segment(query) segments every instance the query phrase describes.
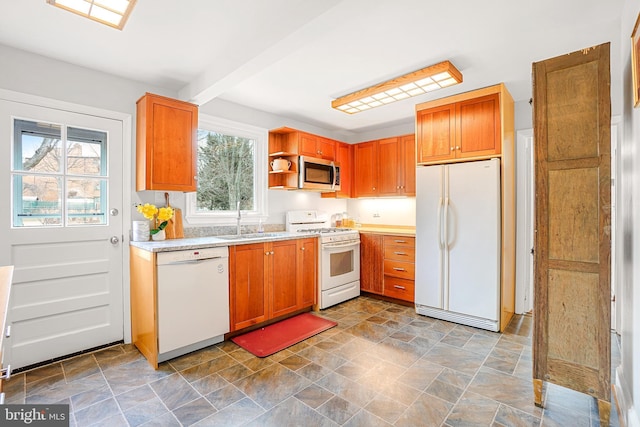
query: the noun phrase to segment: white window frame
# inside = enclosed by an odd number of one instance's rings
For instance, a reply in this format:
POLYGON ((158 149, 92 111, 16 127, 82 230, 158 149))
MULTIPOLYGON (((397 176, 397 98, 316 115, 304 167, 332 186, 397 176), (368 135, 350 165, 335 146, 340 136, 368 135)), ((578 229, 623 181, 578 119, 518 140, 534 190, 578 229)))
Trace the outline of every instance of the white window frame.
MULTIPOLYGON (((265 221, 268 215, 267 196, 268 130, 263 128, 199 113, 199 124, 198 128, 246 138, 255 141, 254 193, 255 209, 250 211, 242 210, 242 224, 257 224, 260 220, 265 221)), ((200 225, 223 225, 236 224, 237 215, 235 211, 198 212, 196 208, 197 196, 196 192, 186 193, 186 212, 185 219, 189 224, 200 225)))

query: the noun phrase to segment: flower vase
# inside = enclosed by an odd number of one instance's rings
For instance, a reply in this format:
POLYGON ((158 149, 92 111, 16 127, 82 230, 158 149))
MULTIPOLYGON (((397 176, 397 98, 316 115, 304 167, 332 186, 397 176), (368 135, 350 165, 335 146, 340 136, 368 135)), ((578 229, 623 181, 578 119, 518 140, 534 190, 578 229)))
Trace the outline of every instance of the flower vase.
POLYGON ((152 240, 155 241, 164 241, 166 238, 166 234, 164 229, 160 230, 156 233, 151 235, 152 240))

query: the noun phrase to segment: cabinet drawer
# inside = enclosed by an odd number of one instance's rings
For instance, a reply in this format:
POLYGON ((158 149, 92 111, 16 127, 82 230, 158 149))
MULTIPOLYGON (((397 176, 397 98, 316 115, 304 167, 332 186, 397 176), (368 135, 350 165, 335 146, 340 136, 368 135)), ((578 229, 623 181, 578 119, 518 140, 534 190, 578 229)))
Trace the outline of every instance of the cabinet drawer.
POLYGON ((390 260, 394 260, 408 262, 415 262, 415 248, 411 247, 395 246, 391 246, 385 245, 384 250, 384 259, 390 260))
POLYGON ((384 276, 391 276, 405 279, 414 280, 415 276, 415 264, 408 262, 397 261, 391 260, 384 260, 384 276))
POLYGON ((397 236, 392 236, 384 235, 384 243, 385 247, 388 246, 397 246, 409 248, 415 248, 415 237, 397 236))
POLYGON ((414 301, 415 288, 413 280, 401 279, 389 276, 385 276, 384 283, 384 295, 390 297, 412 302, 414 301))

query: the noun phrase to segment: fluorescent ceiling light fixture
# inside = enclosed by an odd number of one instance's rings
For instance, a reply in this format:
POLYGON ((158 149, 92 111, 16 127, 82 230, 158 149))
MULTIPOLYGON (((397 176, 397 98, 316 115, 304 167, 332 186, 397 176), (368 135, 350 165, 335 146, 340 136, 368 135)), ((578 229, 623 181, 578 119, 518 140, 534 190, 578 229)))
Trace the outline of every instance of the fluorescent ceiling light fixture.
POLYGON ((399 100, 419 95, 438 89, 461 83, 463 79, 462 75, 449 60, 412 72, 341 97, 332 101, 332 108, 352 114, 399 100))
POLYGON ((85 17, 117 29, 122 30, 137 0, 46 0, 46 2, 52 5, 85 17))

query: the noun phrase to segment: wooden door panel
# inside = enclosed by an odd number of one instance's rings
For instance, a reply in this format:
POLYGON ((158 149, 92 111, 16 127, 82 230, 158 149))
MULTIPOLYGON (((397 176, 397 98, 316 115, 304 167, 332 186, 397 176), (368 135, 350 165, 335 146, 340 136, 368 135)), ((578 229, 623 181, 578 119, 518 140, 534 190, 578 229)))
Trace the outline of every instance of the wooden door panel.
POLYGON ((453 149, 455 142, 455 104, 454 104, 424 110, 417 112, 417 163, 423 163, 454 158, 455 152, 453 149))
POLYGON ((263 321, 267 319, 267 295, 265 291, 265 254, 264 243, 246 245, 237 245, 230 255, 230 261, 233 265, 233 275, 230 280, 231 304, 231 323, 234 330, 238 330, 263 321))
POLYGON ((299 138, 299 151, 300 155, 315 157, 319 157, 317 147, 317 138, 316 136, 304 133, 300 133, 299 138))
POLYGON ((456 157, 471 157, 495 154, 499 154, 501 150, 501 136, 499 106, 499 94, 490 95, 467 101, 460 102, 457 106, 458 123, 458 127, 456 135, 456 157))
POLYGON ((563 260, 581 262, 598 262, 599 256, 599 236, 598 191, 589 191, 598 188, 598 168, 581 168, 579 169, 549 170, 548 175, 549 188, 555 189, 549 194, 548 211, 549 243, 548 256, 550 260, 563 260))
POLYGON ((376 166, 378 169, 378 196, 391 196, 399 194, 400 171, 402 167, 401 160, 399 156, 400 150, 398 138, 386 138, 378 141, 378 160, 376 166))
POLYGON ((383 236, 375 234, 362 233, 361 236, 361 290, 379 294, 383 294, 383 236))
POLYGON ((610 321, 611 196, 610 191, 610 104, 609 43, 533 64, 536 203, 535 222, 536 231, 534 267, 535 280, 534 301, 533 368, 535 404, 542 405, 542 382, 547 381, 588 394, 599 399, 600 425, 608 425, 610 408, 610 354, 611 350, 610 321))
POLYGON ((377 184, 377 141, 361 143, 355 145, 354 152, 354 192, 355 197, 378 195, 377 184))
POLYGON ((271 312, 269 317, 272 318, 280 316, 296 310, 298 307, 297 282, 298 284, 297 267, 297 260, 298 252, 296 240, 286 240, 271 243, 271 252, 274 252, 267 257, 271 259, 272 265, 269 274, 270 287, 271 291, 271 312))
POLYGON ((402 153, 403 170, 404 174, 401 183, 404 195, 409 196, 415 196, 416 190, 416 139, 414 134, 402 137, 401 143, 403 147, 402 153))
POLYGON ((304 308, 316 304, 316 289, 317 267, 317 248, 316 250, 317 241, 316 237, 311 239, 305 239, 300 241, 300 248, 302 253, 299 273, 300 277, 300 301, 299 308, 304 308))
POLYGON ((583 66, 570 68, 556 71, 547 78, 548 91, 547 102, 549 124, 547 128, 548 132, 548 161, 590 158, 596 157, 598 153, 598 122, 584 119, 590 117, 594 117, 597 113, 597 105, 590 101, 597 97, 597 86, 591 83, 598 74, 598 67, 596 61, 583 66), (567 139, 566 135, 573 135, 567 139))

